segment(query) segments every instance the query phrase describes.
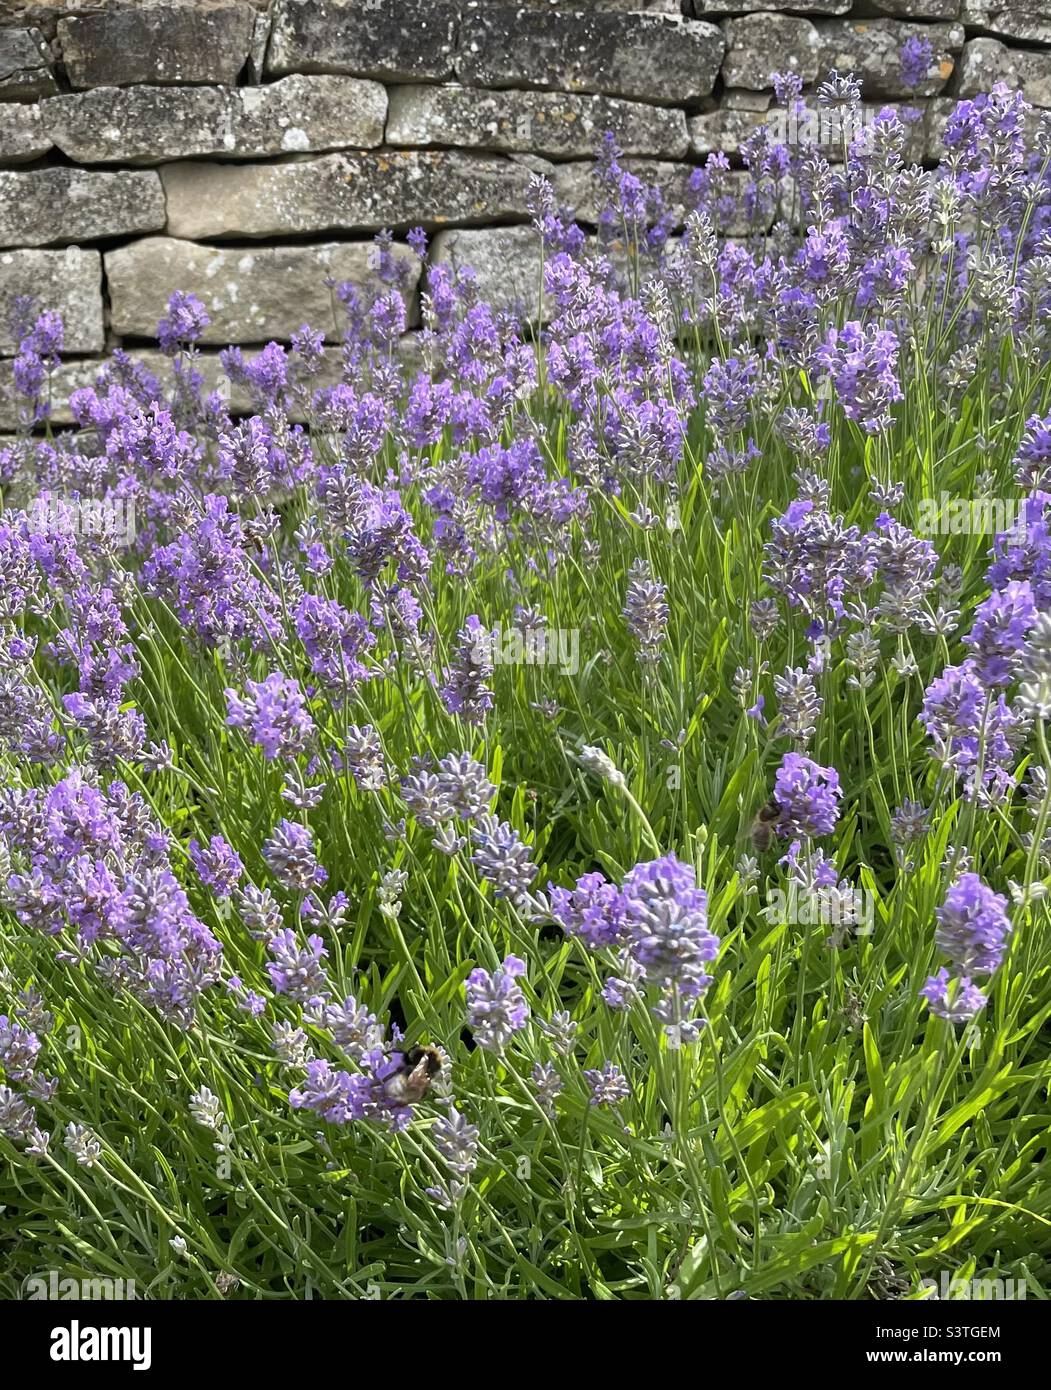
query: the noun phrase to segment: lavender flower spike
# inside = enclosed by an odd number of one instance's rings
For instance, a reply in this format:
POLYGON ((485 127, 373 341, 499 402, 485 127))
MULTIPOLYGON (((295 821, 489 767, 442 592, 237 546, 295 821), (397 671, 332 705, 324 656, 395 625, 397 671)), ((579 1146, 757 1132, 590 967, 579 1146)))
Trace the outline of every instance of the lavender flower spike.
POLYGON ((466 982, 467 1018, 476 1043, 488 1051, 501 1052, 516 1032, 525 1026, 529 1017, 529 1007, 517 979, 525 973, 526 965, 521 959, 509 955, 492 975, 481 967, 472 971, 466 982))

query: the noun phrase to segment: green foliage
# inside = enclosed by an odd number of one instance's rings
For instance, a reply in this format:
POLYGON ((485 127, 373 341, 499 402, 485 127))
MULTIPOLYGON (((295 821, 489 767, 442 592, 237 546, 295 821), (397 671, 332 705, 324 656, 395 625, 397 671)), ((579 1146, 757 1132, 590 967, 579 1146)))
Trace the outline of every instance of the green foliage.
MULTIPOLYGON (((615 879, 659 847, 697 865, 722 948, 704 1004, 709 1023, 696 1044, 672 1051, 646 1006, 614 1014, 599 997, 607 964, 519 915, 479 880, 466 855, 445 857, 410 817, 402 835, 396 786, 374 795, 339 774, 309 817, 330 882, 352 905, 339 938, 326 940, 333 980, 383 1017, 396 1006, 410 1036, 446 1050, 457 1106, 480 1131, 481 1157, 462 1202, 446 1211, 425 1191, 448 1176, 430 1133, 439 1105, 425 1098, 407 1132, 328 1126, 287 1102, 295 1078, 273 1057, 267 1018, 253 1019, 219 988, 207 994, 192 1031, 173 1028, 0 911, 1 1008, 33 982, 57 1017, 44 1056, 60 1087, 43 1111, 54 1128, 87 1124, 103 1145, 95 1167, 78 1167, 57 1137, 48 1158, 34 1160, 0 1139, 0 1294, 18 1297, 34 1273, 132 1278, 141 1297, 635 1299, 922 1297, 921 1280, 953 1275, 1025 1279, 1031 1298, 1048 1286, 1051 1210, 1048 906, 1039 900, 1014 909, 1014 941, 977 1029, 960 1033, 930 1015, 916 993, 934 967, 933 912, 946 891, 946 848, 965 844, 977 871, 997 887, 1031 880, 1020 815, 963 806, 931 762, 915 720, 924 687, 954 653, 943 641, 903 633, 866 690, 848 684, 852 665, 839 645, 819 681, 825 709, 810 756, 838 767, 846 794, 833 852, 841 874, 874 895, 874 932, 827 946, 827 928, 774 923, 762 914, 766 889, 784 881, 776 847, 760 856, 760 881, 751 893, 738 866, 785 745, 743 711, 772 675, 806 659, 802 624, 793 618, 760 646, 747 620, 769 524, 796 494, 791 454, 770 424, 756 426, 761 462, 715 494, 702 464, 712 441, 697 414, 671 518, 652 492, 596 499, 589 548, 579 536, 551 572, 531 572, 525 547, 509 534, 466 582, 436 582, 427 617, 438 639, 434 670, 469 613, 507 626, 517 601, 541 608, 552 627, 580 632, 580 667, 496 666, 494 711, 481 733, 447 715, 431 682, 407 671, 365 684, 348 710, 315 696, 310 711, 329 742, 339 744, 350 721, 378 729, 390 766, 404 774, 414 756, 471 750, 499 784, 498 811, 533 844, 541 888, 599 868, 615 879), (501 1059, 465 1046, 463 980, 476 963, 491 968, 509 951, 524 958, 533 1022, 501 1059), (621 614, 629 565, 641 555, 667 586, 671 617, 663 658, 651 678, 639 666, 621 614), (528 1073, 553 1054, 537 1022, 566 1007, 581 1027, 553 1122, 536 1103, 528 1073), (890 849, 890 813, 908 796, 932 805, 932 831, 903 868, 890 849), (614 1111, 591 1108, 583 1070, 613 1059, 630 1079, 631 1097, 614 1111), (221 1138, 189 1118, 189 1097, 204 1084, 219 1096, 229 1129, 221 1138), (585 775, 575 756, 584 743, 602 748, 626 777, 626 792, 585 775), (379 879, 395 867, 409 874, 397 919, 378 912, 379 879), (750 672, 747 702, 732 693, 737 668, 750 672), (631 518, 645 504, 659 514, 648 528, 631 518)), ((198 885, 183 852, 188 839, 225 835, 257 884, 268 882, 260 844, 283 813, 279 772, 224 723, 228 665, 188 643, 173 614, 137 595, 141 676, 135 694, 153 737, 171 743, 175 768, 145 776, 128 764, 116 770, 171 830, 193 908, 223 941, 227 971, 266 991, 265 947, 198 885)), ((892 431, 875 443, 837 416, 828 472, 832 510, 871 526, 870 480, 901 480, 912 500, 944 487, 961 496, 1011 491, 1011 460, 1027 410, 1051 397, 1018 363, 1006 403, 981 374, 951 407, 930 397, 930 362, 917 344, 905 404, 892 431)), ((961 565, 965 616, 985 592, 985 540, 935 536, 943 564, 961 565)), ((361 586, 340 562, 326 588, 350 607, 363 605, 361 586)), ((564 432, 547 401, 551 465, 566 472, 564 432)), ((284 534, 293 534, 309 503, 295 495, 281 506, 284 534)), ((304 654, 290 642, 281 667, 309 682, 304 654)), ((258 656, 237 673, 263 678, 274 661, 258 656)), ((278 997, 271 1017, 296 1017, 278 997)))

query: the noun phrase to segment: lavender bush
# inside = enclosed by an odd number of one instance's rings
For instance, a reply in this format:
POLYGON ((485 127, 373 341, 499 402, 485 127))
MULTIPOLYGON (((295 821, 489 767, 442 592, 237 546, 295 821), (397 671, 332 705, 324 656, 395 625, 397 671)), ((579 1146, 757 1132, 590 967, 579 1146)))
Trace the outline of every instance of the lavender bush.
MULTIPOLYGON (((1047 1285, 1051 824, 1051 124, 1003 88, 956 106, 937 172, 906 165, 907 112, 859 123, 840 163, 757 130, 739 176, 721 156, 696 169, 684 215, 623 169, 611 140, 598 158, 604 207, 594 234, 569 223, 541 178, 530 193, 543 326, 486 304, 470 272, 429 267, 421 364, 405 359, 401 264, 379 237, 373 292, 333 286, 347 317, 337 380, 311 328, 252 357, 230 348, 222 367, 248 412, 202 386, 203 306, 176 288, 158 334, 171 370, 160 382, 124 351, 70 401, 75 428, 51 424, 63 326, 47 305, 20 304, 15 376, 26 428, 0 451, 0 1152, 0 1290, 12 1296, 42 1266, 122 1276, 153 1297, 812 1298, 909 1296, 947 1266, 1047 1285)), ((821 99, 843 115, 859 112, 858 84, 833 73, 821 99)), ((912 47, 902 69, 923 74, 930 55, 912 47)), ((777 80, 781 103, 801 101, 791 77, 777 80)))

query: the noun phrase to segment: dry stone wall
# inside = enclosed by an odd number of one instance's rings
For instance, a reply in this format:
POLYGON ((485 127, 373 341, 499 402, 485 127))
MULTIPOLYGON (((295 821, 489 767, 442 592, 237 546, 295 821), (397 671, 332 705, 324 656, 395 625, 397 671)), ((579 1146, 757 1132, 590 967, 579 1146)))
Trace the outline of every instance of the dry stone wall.
MULTIPOLYGON (((209 382, 219 380, 218 346, 285 340, 306 320, 336 341, 341 330, 327 282, 367 278, 370 237, 387 226, 399 237, 417 223, 432 232, 431 259, 476 267, 484 292, 502 305, 529 304, 536 293, 536 245, 523 208, 528 178, 539 169, 550 175, 560 200, 586 223, 598 217, 589 161, 602 132, 612 130, 626 162, 682 209, 690 169, 720 150, 734 162, 752 129, 771 118, 771 71, 792 69, 811 89, 832 67, 862 77, 864 102, 907 105, 921 113, 911 126, 912 158, 932 164, 951 103, 1005 80, 1037 107, 1051 108, 1051 0, 666 0, 295 0, 0 0, 0 431, 14 427, 17 410, 11 387, 10 307, 25 294, 65 316, 67 360, 58 383, 55 421, 64 421, 66 392, 93 379, 99 355, 121 344, 160 364, 152 338, 170 289, 193 291, 210 310, 202 368, 209 382), (931 64, 907 82, 899 55, 910 36, 930 42, 931 64)), ((415 293, 420 269, 406 248, 415 293)))

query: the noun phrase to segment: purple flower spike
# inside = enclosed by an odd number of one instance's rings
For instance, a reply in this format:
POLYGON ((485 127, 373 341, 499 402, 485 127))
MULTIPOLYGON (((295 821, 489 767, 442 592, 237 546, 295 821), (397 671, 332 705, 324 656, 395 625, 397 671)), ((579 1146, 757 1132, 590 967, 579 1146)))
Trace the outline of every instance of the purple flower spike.
POLYGON ((827 835, 833 832, 838 818, 841 793, 838 774, 834 768, 825 767, 798 753, 791 752, 785 754, 775 780, 774 798, 779 808, 779 815, 775 825, 778 834, 785 838, 827 835))
POLYGON ((238 855, 221 835, 212 837, 207 847, 203 849, 195 839, 189 843, 188 854, 202 883, 220 898, 228 897, 244 873, 243 865, 238 855))
POLYGON ((954 1024, 968 1022, 975 1018, 987 1004, 987 997, 966 977, 957 979, 951 976, 947 968, 943 967, 927 981, 919 993, 928 1001, 932 1013, 954 1024))
POLYGON ((976 873, 964 873, 948 890, 944 903, 936 910, 937 928, 935 938, 936 945, 963 975, 992 974, 1003 962, 1012 925, 1006 912, 1007 900, 987 886, 976 873))
POLYGON ((707 927, 707 898, 704 890, 698 887, 693 869, 679 861, 673 853, 659 859, 638 864, 625 877, 623 888, 626 915, 631 935, 630 952, 650 982, 664 989, 676 989, 686 998, 696 998, 711 981, 704 967, 717 957, 720 941, 707 927))
POLYGON ((910 88, 917 88, 927 79, 929 71, 935 60, 934 50, 929 39, 914 35, 908 38, 902 46, 900 53, 900 70, 903 83, 910 88))
POLYGON ((192 294, 176 291, 169 298, 166 315, 158 323, 157 335, 161 349, 166 355, 173 356, 182 348, 196 343, 211 320, 202 303, 192 294))
POLYGON ((275 671, 262 682, 247 681, 247 696, 241 697, 232 688, 225 691, 228 707, 227 723, 232 727, 245 730, 260 747, 268 760, 293 757, 305 751, 314 733, 314 725, 306 706, 305 698, 298 682, 275 671))
POLYGON ((583 875, 572 890, 549 886, 552 914, 558 923, 568 935, 579 937, 591 950, 616 944, 623 936, 625 921, 625 903, 620 891, 599 872, 583 875))

